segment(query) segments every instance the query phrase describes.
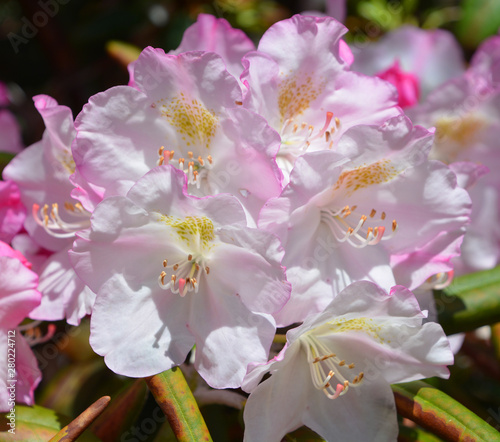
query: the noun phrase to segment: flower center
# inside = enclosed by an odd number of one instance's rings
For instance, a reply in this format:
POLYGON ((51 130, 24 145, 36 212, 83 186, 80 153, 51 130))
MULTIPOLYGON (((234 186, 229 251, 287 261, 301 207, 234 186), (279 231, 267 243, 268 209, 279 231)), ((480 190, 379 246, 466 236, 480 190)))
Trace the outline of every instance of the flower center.
POLYGON ((393 220, 389 227, 388 223, 386 213, 382 211, 379 217, 375 218, 377 211, 373 208, 369 215, 361 214, 356 214, 357 206, 347 206, 340 209, 321 209, 321 221, 339 243, 347 242, 354 247, 358 248, 362 248, 368 245, 375 245, 379 243, 383 240, 388 240, 394 236, 398 228, 397 220, 393 220), (387 235, 386 231, 391 231, 387 235))
POLYGON ((341 125, 339 118, 335 117, 332 112, 326 112, 325 121, 322 128, 318 130, 312 125, 303 122, 299 125, 294 118, 288 118, 284 123, 281 129, 280 134, 282 140, 279 152, 277 156, 278 165, 285 171, 290 172, 297 158, 305 153, 309 148, 312 142, 318 141, 324 139, 325 146, 331 149, 334 143, 334 133, 340 129, 341 125))
POLYGON ((206 180, 207 173, 212 167, 213 163, 213 159, 211 155, 207 155, 204 159, 201 155, 195 158, 193 152, 189 151, 187 157, 187 162, 185 157, 179 157, 178 159, 174 159, 175 154, 175 150, 166 150, 162 145, 158 151, 159 157, 157 164, 159 165, 166 164, 166 165, 170 164, 187 174, 188 184, 195 185, 199 189, 201 186, 202 181, 206 180))
POLYGON ((74 172, 75 174, 76 167, 71 151, 67 149, 59 149, 57 153, 55 153, 55 157, 59 164, 63 166, 64 169, 68 172, 68 176, 73 174, 74 172))
POLYGON ((57 238, 72 238, 76 232, 90 227, 90 218, 91 214, 79 203, 72 204, 74 203, 65 202, 64 205, 65 213, 74 217, 80 218, 82 220, 70 223, 62 220, 59 214, 59 207, 57 203, 53 203, 50 207, 46 203, 42 208, 37 204, 33 204, 32 212, 35 222, 42 227, 50 235, 57 238))
POLYGON ((356 375, 352 376, 352 371, 355 367, 355 363, 348 363, 344 360, 340 358, 318 339, 310 333, 299 338, 306 353, 310 369, 312 381, 315 388, 322 391, 330 399, 335 399, 347 392, 349 387, 359 385, 363 379, 364 373, 360 372, 356 375))
POLYGON ((485 124, 484 120, 473 115, 469 115, 461 117, 455 118, 444 117, 437 120, 435 125, 436 127, 437 137, 445 137, 462 145, 466 145, 473 141, 477 132, 483 128, 485 124))
POLYGON ((210 272, 205 255, 214 247, 213 240, 215 239, 214 228, 212 221, 206 217, 188 216, 184 218, 177 218, 162 215, 159 219, 172 228, 174 235, 174 239, 180 240, 180 246, 184 249, 190 249, 186 255, 181 255, 173 259, 164 259, 162 263, 164 269, 160 274, 158 280, 160 287, 165 290, 170 289, 172 293, 179 294, 182 298, 190 291, 198 292, 200 280, 203 271, 206 276, 210 272))

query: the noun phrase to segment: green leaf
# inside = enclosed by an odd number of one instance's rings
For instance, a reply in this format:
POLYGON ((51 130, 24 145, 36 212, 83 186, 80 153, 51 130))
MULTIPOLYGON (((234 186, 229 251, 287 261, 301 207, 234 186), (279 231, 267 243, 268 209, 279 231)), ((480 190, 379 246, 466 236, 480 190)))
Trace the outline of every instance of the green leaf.
POLYGON ((496 34, 500 25, 500 2, 497 0, 464 0, 462 3, 462 16, 456 26, 457 36, 464 45, 470 48, 476 48, 482 41, 488 37, 496 34))
POLYGON ((193 442, 212 441, 204 420, 201 414, 197 404, 181 370, 177 367, 154 376, 146 379, 149 388, 158 404, 166 415, 171 427, 179 442, 193 442))
POLYGON ((500 266, 491 270, 474 273, 455 278, 452 284, 443 291, 435 293, 436 308, 438 313, 438 320, 447 334, 451 334, 473 330, 479 327, 500 322, 500 266))
POLYGON ((400 415, 411 420, 423 428, 446 440, 460 440, 483 441, 487 442, 500 441, 500 433, 465 407, 441 391, 421 381, 392 385, 395 397, 397 410, 400 415))
MULTIPOLYGON (((57 413, 54 411, 37 405, 30 407, 16 404, 15 409, 15 433, 9 433, 8 430, 12 428, 9 424, 11 415, 10 413, 4 413, 0 415, 0 441, 18 441, 45 442, 49 440, 62 428, 70 422, 70 419, 57 413)), ((98 439, 88 432, 83 434, 79 441, 86 442, 98 441, 98 439)))

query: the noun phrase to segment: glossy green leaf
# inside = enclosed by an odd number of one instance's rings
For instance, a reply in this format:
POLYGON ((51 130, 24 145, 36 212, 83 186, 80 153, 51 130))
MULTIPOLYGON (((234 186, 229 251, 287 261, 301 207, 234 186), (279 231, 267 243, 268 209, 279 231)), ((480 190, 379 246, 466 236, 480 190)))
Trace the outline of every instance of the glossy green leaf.
POLYGON ((497 0, 464 0, 462 4, 462 15, 456 26, 457 35, 460 41, 466 46, 470 48, 474 48, 478 46, 481 41, 490 36, 496 34, 500 25, 500 2, 497 0))
POLYGON ((452 334, 460 332, 473 330, 481 326, 493 324, 500 321, 500 266, 491 270, 474 273, 455 278, 452 284, 444 290, 435 293, 436 308, 438 313, 438 320, 447 334, 452 334))
MULTIPOLYGON (((36 405, 31 407, 20 405, 16 405, 15 410, 15 433, 9 433, 10 413, 4 413, 0 415, 0 441, 15 441, 46 442, 52 438, 62 428, 71 421, 68 418, 59 414, 52 410, 36 405)), ((79 441, 86 442, 98 441, 98 439, 87 432, 80 437, 79 441)))
POLYGON ((409 382, 411 383, 397 384, 392 386, 395 397, 397 410, 400 415, 409 419, 443 439, 453 441, 463 440, 491 442, 500 440, 500 433, 472 412, 449 396, 437 389, 422 381, 409 382))
POLYGON ((121 435, 130 427, 131 423, 135 421, 139 415, 147 399, 148 390, 144 380, 138 379, 124 388, 113 397, 110 404, 99 417, 90 427, 91 431, 100 438, 107 441, 115 440, 119 440, 121 435))
POLYGON ((192 393, 181 370, 177 367, 154 376, 146 379, 149 388, 158 404, 166 415, 172 429, 177 438, 181 442, 193 442, 212 441, 211 437, 192 393))

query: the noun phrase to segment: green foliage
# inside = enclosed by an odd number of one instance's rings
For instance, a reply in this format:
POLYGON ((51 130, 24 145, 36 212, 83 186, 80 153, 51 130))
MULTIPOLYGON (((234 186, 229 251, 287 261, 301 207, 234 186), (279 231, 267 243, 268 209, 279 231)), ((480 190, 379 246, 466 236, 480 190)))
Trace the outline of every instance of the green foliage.
POLYGON ((412 420, 419 425, 446 440, 465 440, 491 442, 500 440, 500 433, 468 409, 438 389, 431 387, 423 381, 416 381, 411 383, 396 384, 392 386, 395 395, 398 412, 402 416, 412 420))
POLYGON ((480 42, 490 36, 497 34, 500 24, 500 2, 497 0, 463 0, 461 17, 456 26, 456 33, 458 38, 465 47, 474 48, 478 46, 480 42))
POLYGON ((435 297, 438 314, 439 322, 447 334, 452 334, 472 330, 482 326, 500 322, 500 266, 490 270, 466 275, 455 278, 452 284, 443 291, 435 293, 435 297))
MULTIPOLYGON (((54 436, 61 429, 70 422, 70 419, 59 414, 52 410, 39 406, 30 407, 21 405, 16 405, 15 410, 15 435, 8 432, 9 413, 0 414, 0 441, 46 442, 54 436)), ((90 433, 86 431, 78 440, 82 442, 93 442, 100 440, 90 433)))

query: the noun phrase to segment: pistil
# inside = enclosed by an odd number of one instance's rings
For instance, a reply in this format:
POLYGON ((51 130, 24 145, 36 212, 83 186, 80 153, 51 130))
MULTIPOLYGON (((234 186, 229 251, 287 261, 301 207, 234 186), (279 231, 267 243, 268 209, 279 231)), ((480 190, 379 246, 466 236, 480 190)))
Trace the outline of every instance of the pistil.
POLYGON ((328 149, 332 149, 334 144, 333 133, 340 131, 341 123, 338 117, 334 117, 334 113, 327 111, 325 117, 325 122, 320 130, 316 130, 314 125, 303 122, 299 125, 294 118, 288 118, 283 125, 280 133, 282 141, 279 153, 277 159, 279 165, 285 170, 290 171, 296 159, 307 151, 312 143, 322 139, 322 137, 327 144, 328 149))

